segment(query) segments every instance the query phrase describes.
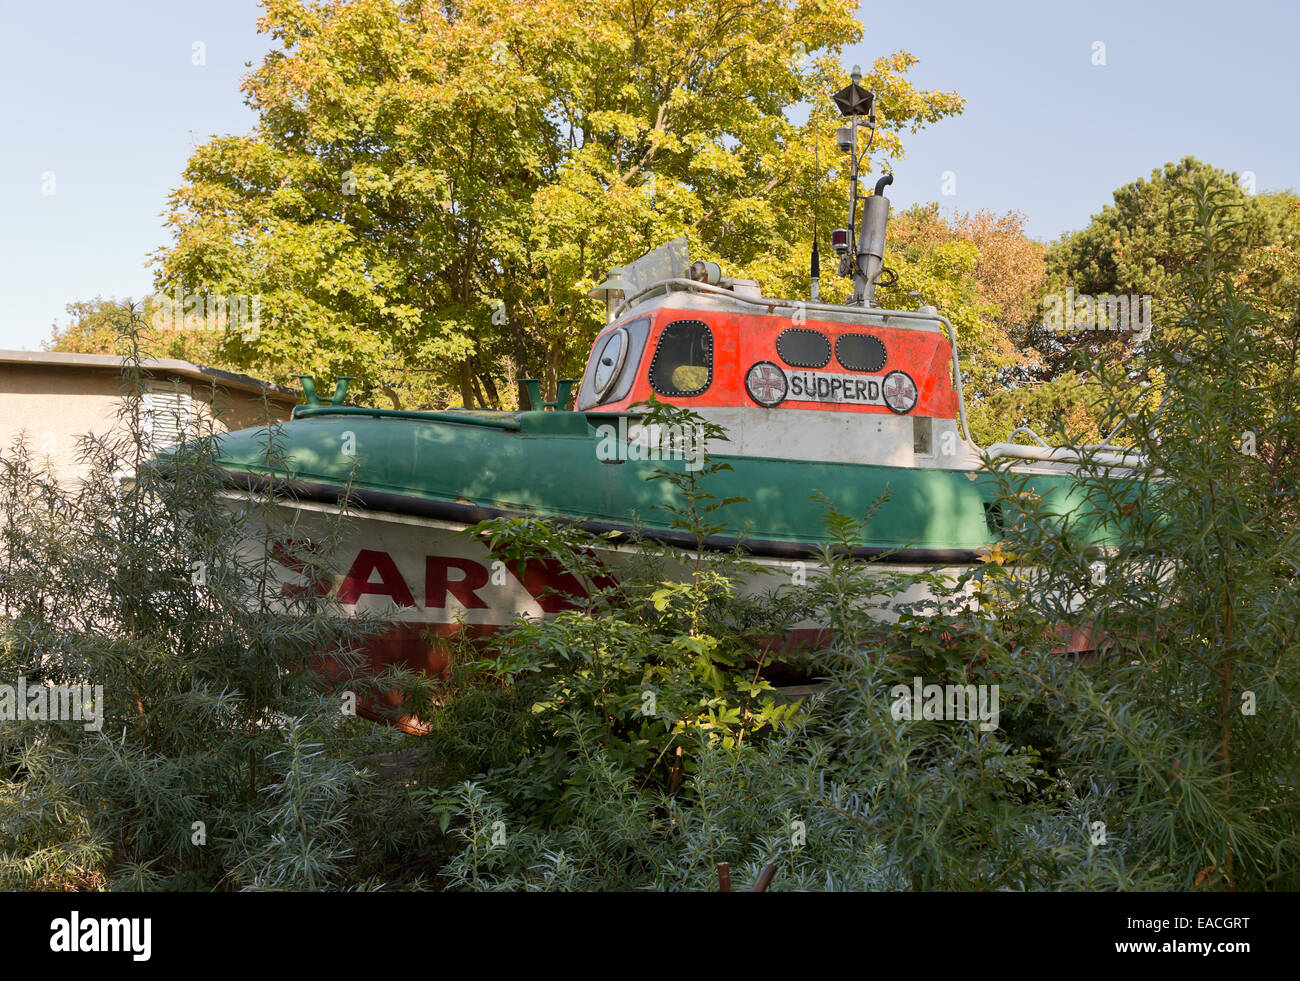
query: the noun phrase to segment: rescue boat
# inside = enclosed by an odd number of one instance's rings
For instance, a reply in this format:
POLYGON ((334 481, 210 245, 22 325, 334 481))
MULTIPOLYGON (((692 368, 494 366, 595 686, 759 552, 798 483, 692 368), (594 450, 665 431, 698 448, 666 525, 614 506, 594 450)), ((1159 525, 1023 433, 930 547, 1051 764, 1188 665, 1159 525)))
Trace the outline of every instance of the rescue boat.
MULTIPOLYGON (((490 633, 521 617, 553 616, 578 585, 552 567, 502 564, 468 529, 490 517, 533 516, 568 522, 604 536, 611 575, 635 537, 690 553, 697 541, 674 527, 661 506, 674 503, 672 482, 646 479, 665 469, 697 467, 701 448, 644 427, 639 407, 653 396, 724 427, 729 438, 702 447, 711 459, 731 466, 708 477, 715 498, 740 497, 718 514, 726 528, 703 542, 710 551, 743 550, 758 569, 752 587, 789 580, 792 563, 814 559, 828 541, 824 506, 859 516, 880 502, 852 554, 883 574, 933 568, 953 577, 982 561, 999 536, 995 463, 1028 477, 1033 492, 1053 499, 1060 514, 1086 508, 1075 487, 1078 452, 1045 446, 975 445, 967 424, 956 330, 936 308, 886 309, 875 304, 876 286, 890 275, 884 264, 889 175, 864 199, 859 230, 857 200, 850 201, 851 226, 832 235, 842 275, 853 277, 853 294, 838 304, 820 299, 816 245, 808 299, 765 297, 754 280, 724 277, 716 264, 691 261, 686 240, 676 240, 614 271, 590 296, 607 301, 607 324, 594 339, 582 378, 559 381, 555 399, 544 402, 537 382, 527 382, 530 404, 518 411, 407 411, 346 405, 346 379, 326 401, 304 376, 305 401, 274 436, 282 457, 273 469, 266 464, 266 428, 243 430, 222 437, 221 460, 235 505, 253 510, 269 500, 291 513, 298 534, 309 537, 348 501, 352 528, 335 559, 340 573, 323 586, 345 611, 384 615, 393 625, 369 649, 376 666, 396 662, 434 673, 447 666, 441 641, 455 632, 490 633)), ((858 74, 835 98, 848 119, 839 136, 851 159, 853 195, 856 200, 858 128, 874 126, 874 95, 860 87, 858 74)), ((1141 461, 1111 446, 1088 451, 1090 462, 1131 469, 1141 461)), ((285 583, 294 583, 300 564, 276 551, 285 583)))

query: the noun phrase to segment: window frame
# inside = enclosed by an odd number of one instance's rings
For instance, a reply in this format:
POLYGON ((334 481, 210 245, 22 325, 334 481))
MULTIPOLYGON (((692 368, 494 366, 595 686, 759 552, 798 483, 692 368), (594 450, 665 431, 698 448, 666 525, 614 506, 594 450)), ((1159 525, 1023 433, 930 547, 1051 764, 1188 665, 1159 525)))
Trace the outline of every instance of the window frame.
POLYGON ((647 373, 647 380, 652 390, 658 394, 667 397, 694 398, 703 395, 711 388, 715 373, 714 356, 715 340, 712 328, 706 321, 695 318, 684 318, 671 321, 660 330, 647 373), (670 385, 661 388, 656 382, 656 371, 665 338, 673 328, 679 325, 697 325, 702 328, 707 341, 707 366, 708 374, 704 385, 697 390, 682 391, 670 385))
POLYGON ((588 412, 597 410, 606 405, 619 402, 628 396, 634 387, 640 367, 643 362, 652 326, 651 316, 642 315, 628 319, 617 325, 607 325, 592 343, 591 357, 585 370, 575 403, 575 411, 588 412), (597 364, 595 351, 597 343, 608 338, 619 330, 626 331, 628 336, 628 348, 635 348, 635 354, 625 354, 622 365, 605 396, 597 396, 594 387, 594 377, 597 364))
POLYGON ((778 334, 775 343, 777 353, 783 363, 790 367, 815 370, 827 367, 833 355, 833 346, 829 337, 826 333, 816 329, 807 327, 787 327, 778 334), (792 360, 782 349, 782 339, 791 334, 812 334, 825 343, 826 358, 819 363, 805 362, 792 360))
POLYGON ((838 365, 847 371, 871 374, 876 374, 885 370, 888 365, 889 359, 888 348, 880 337, 871 333, 850 331, 841 334, 836 338, 834 355, 838 365), (840 343, 847 338, 860 338, 858 337, 874 340, 880 345, 882 360, 877 368, 864 368, 852 367, 846 364, 840 353, 840 343))
POLYGON ((631 344, 631 339, 626 327, 621 325, 605 335, 599 351, 592 352, 595 363, 592 374, 592 392, 596 399, 596 404, 602 404, 613 389, 624 369, 631 344), (599 385, 597 379, 602 366, 601 356, 616 337, 621 343, 616 361, 611 369, 610 375, 603 387, 599 385))

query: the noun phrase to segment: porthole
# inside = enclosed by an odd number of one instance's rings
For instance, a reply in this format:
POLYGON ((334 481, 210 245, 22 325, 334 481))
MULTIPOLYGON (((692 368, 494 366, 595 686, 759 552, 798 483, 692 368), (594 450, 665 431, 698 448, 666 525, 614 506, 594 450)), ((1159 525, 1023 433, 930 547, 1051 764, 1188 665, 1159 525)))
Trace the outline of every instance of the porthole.
POLYGON ((788 366, 804 368, 823 368, 829 363, 831 355, 831 346, 827 337, 819 331, 806 328, 787 328, 779 334, 776 342, 778 354, 788 366))
POLYGON ((628 350, 628 335, 626 329, 620 327, 610 334, 596 356, 597 359, 592 379, 593 389, 599 400, 603 400, 620 373, 628 350))
POLYGON ((835 347, 836 357, 841 366, 851 371, 878 372, 885 367, 887 356, 885 345, 876 336, 869 334, 851 333, 842 335, 836 340, 835 347))
POLYGON ((653 389, 661 395, 690 397, 700 395, 708 389, 712 380, 713 354, 713 341, 711 329, 703 321, 684 320, 671 322, 662 330, 649 371, 649 380, 653 389))

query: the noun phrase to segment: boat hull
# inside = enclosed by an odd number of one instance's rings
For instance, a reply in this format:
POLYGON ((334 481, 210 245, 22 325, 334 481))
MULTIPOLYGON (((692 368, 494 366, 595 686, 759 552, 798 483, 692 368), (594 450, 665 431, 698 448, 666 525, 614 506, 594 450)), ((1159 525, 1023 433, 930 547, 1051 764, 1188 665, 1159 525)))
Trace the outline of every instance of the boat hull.
MULTIPOLYGON (((344 512, 348 526, 333 554, 334 575, 319 585, 345 616, 374 615, 386 623, 366 652, 376 667, 397 663, 435 675, 446 671, 451 638, 484 638, 522 617, 551 617, 566 607, 563 593, 580 598, 583 588, 554 566, 514 567, 467 531, 484 520, 505 516, 541 518, 577 526, 598 537, 597 557, 612 578, 622 575, 645 541, 664 552, 663 579, 688 578, 699 542, 671 520, 685 502, 674 481, 654 478, 691 470, 690 457, 660 458, 626 442, 606 417, 575 412, 478 413, 409 413, 341 408, 320 408, 273 430, 246 430, 222 437, 221 454, 231 500, 249 522, 248 547, 255 557, 270 548, 283 591, 308 587, 292 554, 297 542, 331 538, 328 528, 344 512)), ((832 511, 863 522, 851 553, 882 579, 919 571, 940 572, 942 584, 983 563, 999 538, 998 475, 979 470, 904 467, 735 455, 710 455, 710 462, 727 464, 705 476, 698 490, 730 502, 709 516, 718 526, 703 544, 708 551, 744 553, 755 569, 739 586, 748 593, 802 588, 828 543, 827 516, 832 511)), ((1090 516, 1069 472, 1024 474, 1030 489, 1081 528, 1090 516)), ((942 606, 948 591, 914 583, 893 601, 942 606)), ((817 640, 824 624, 800 623, 782 641, 792 647, 817 640)))
MULTIPOLYGON (((525 565, 502 558, 472 531, 472 524, 392 511, 344 508, 338 504, 278 498, 256 492, 231 492, 225 498, 247 531, 243 551, 251 561, 268 554, 275 592, 286 597, 312 589, 345 617, 364 617, 380 627, 365 643, 364 654, 374 671, 393 664, 435 676, 447 673, 457 641, 480 642, 522 618, 543 620, 580 605, 588 590, 555 563, 531 562, 525 565), (324 541, 334 541, 328 574, 308 576, 303 567, 304 550, 324 541)), ((653 562, 657 578, 682 581, 689 579, 695 566, 695 550, 605 540, 593 553, 606 575, 596 586, 619 582, 639 563, 653 562)), ((797 592, 816 579, 822 566, 812 558, 748 555, 736 585, 737 594, 797 598, 797 592)), ((907 602, 936 606, 951 598, 945 589, 936 595, 929 584, 910 581, 910 575, 924 570, 952 583, 974 563, 924 564, 875 559, 868 566, 881 583, 908 583, 891 599, 891 607, 907 602)), ((773 648, 783 653, 825 643, 825 625, 806 619, 772 640, 773 648)), ((887 621, 895 614, 883 606, 875 615, 887 621)))
MULTIPOLYGON (((299 418, 283 426, 282 461, 266 464, 265 436, 249 430, 224 437, 221 456, 233 487, 269 493, 287 487, 299 500, 331 504, 346 498, 370 511, 410 515, 468 525, 499 515, 536 515, 577 524, 599 534, 634 530, 663 544, 690 548, 693 537, 673 527, 668 509, 685 503, 671 482, 654 477, 691 470, 690 459, 645 457, 632 445, 618 444, 611 454, 605 425, 580 413, 501 413, 504 418, 447 422, 360 412, 299 418)), ((740 545, 755 556, 792 559, 813 555, 828 538, 826 519, 828 509, 856 518, 872 513, 855 553, 864 558, 889 557, 902 563, 970 563, 999 536, 989 511, 999 492, 995 475, 977 470, 903 467, 715 454, 709 460, 728 467, 703 478, 699 490, 733 502, 714 515, 723 525, 706 547, 726 550, 740 545)), ((1037 476, 1037 491, 1056 495, 1069 507, 1068 474, 1037 476)))

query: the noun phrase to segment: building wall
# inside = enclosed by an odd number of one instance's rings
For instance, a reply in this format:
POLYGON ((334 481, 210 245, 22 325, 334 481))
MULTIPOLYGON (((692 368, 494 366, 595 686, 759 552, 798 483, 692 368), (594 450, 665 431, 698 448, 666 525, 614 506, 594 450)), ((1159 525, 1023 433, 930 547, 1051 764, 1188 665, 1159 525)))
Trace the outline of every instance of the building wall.
MULTIPOLYGON (((120 371, 110 369, 34 363, 0 363, 0 454, 7 454, 20 433, 25 433, 29 450, 38 461, 50 461, 60 480, 74 480, 85 475, 87 468, 77 460, 79 438, 89 433, 106 437, 126 435, 127 428, 117 417, 122 404, 120 371)), ((213 420, 216 431, 228 431, 266 424, 268 411, 273 422, 287 419, 295 399, 275 392, 265 407, 258 393, 220 385, 213 405, 210 384, 172 373, 154 371, 150 389, 164 394, 180 391, 190 396, 196 414, 213 420)))

